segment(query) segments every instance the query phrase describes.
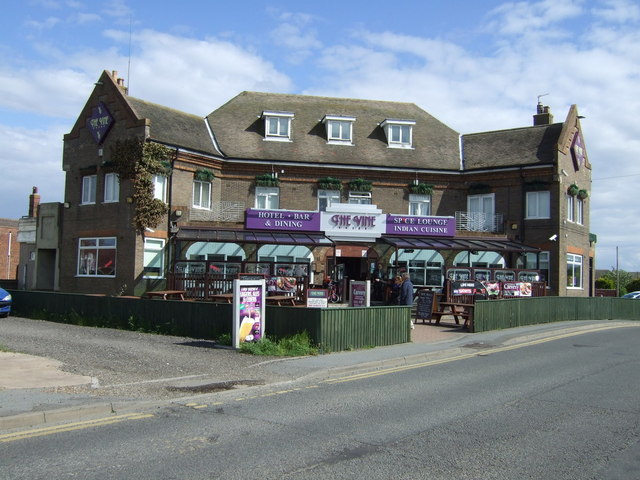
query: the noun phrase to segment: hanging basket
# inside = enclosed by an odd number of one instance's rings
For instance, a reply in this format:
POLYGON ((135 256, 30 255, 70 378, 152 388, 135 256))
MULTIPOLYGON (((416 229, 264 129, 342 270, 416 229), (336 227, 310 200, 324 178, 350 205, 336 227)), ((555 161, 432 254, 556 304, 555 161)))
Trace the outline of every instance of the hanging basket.
POLYGON ((589 196, 588 191, 584 189, 580 189, 577 193, 577 197, 580 199, 585 199, 589 196))
POLYGON ((568 194, 574 196, 575 196, 579 193, 580 189, 579 188, 576 184, 573 184, 568 187, 568 194))

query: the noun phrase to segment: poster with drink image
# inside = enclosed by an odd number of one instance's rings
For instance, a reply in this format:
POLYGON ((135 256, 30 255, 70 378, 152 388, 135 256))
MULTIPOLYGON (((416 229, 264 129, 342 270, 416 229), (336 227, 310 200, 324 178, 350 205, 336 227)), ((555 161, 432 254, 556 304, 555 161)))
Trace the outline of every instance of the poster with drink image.
POLYGON ((234 309, 234 327, 233 338, 235 348, 239 348, 240 343, 247 342, 258 342, 264 335, 264 314, 265 284, 264 278, 259 280, 234 280, 234 297, 233 301, 234 309))

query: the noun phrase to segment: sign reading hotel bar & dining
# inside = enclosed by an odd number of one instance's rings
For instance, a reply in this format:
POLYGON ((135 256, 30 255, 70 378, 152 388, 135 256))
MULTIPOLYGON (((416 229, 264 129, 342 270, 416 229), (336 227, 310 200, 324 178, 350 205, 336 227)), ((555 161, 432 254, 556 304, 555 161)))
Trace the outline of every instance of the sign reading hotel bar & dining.
POLYGON ((434 236, 451 237, 455 236, 455 217, 397 215, 392 214, 352 212, 348 211, 349 204, 345 204, 345 213, 305 211, 246 209, 246 229, 283 230, 294 230, 312 232, 324 232, 331 237, 331 232, 342 231, 350 231, 357 232, 359 236, 370 235, 373 241, 383 233, 391 235, 434 236))

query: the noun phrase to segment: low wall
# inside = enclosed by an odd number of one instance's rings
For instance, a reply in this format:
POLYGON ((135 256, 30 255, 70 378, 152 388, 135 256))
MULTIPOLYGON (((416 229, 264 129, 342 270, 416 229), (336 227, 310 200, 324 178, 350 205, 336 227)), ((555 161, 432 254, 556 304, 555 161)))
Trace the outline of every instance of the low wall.
POLYGON ((613 297, 594 297, 582 298, 560 297, 533 297, 513 299, 476 301, 474 315, 474 332, 479 332, 552 322, 580 320, 640 320, 640 301, 613 297))
MULTIPOLYGON (((12 290, 12 315, 80 325, 136 330, 201 339, 217 339, 222 335, 232 333, 232 304, 190 301, 147 299, 47 292, 12 290)), ((266 306, 265 333, 276 340, 306 331, 314 344, 321 346, 326 352, 410 342, 410 307, 333 308, 313 308, 266 306)))

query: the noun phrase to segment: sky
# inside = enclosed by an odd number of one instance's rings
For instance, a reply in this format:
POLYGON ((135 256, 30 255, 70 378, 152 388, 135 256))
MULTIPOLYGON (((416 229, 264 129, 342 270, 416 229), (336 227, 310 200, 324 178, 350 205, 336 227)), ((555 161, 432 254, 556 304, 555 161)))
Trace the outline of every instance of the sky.
POLYGON ((636 0, 533 0, 529 1, 471 0, 367 0, 307 2, 296 0, 227 2, 218 1, 66 0, 25 0, 2 7, 0 46, 0 167, 1 171, 0 218, 19 218, 28 213, 28 196, 37 185, 43 203, 63 201, 62 136, 70 131, 103 70, 118 71, 132 96, 204 117, 244 90, 251 91, 412 102, 462 134, 530 126, 538 100, 550 107, 556 122, 563 122, 572 103, 578 107, 593 179, 590 195, 591 233, 597 235, 596 268, 640 272, 640 202, 632 196, 640 181, 640 2, 636 0))

